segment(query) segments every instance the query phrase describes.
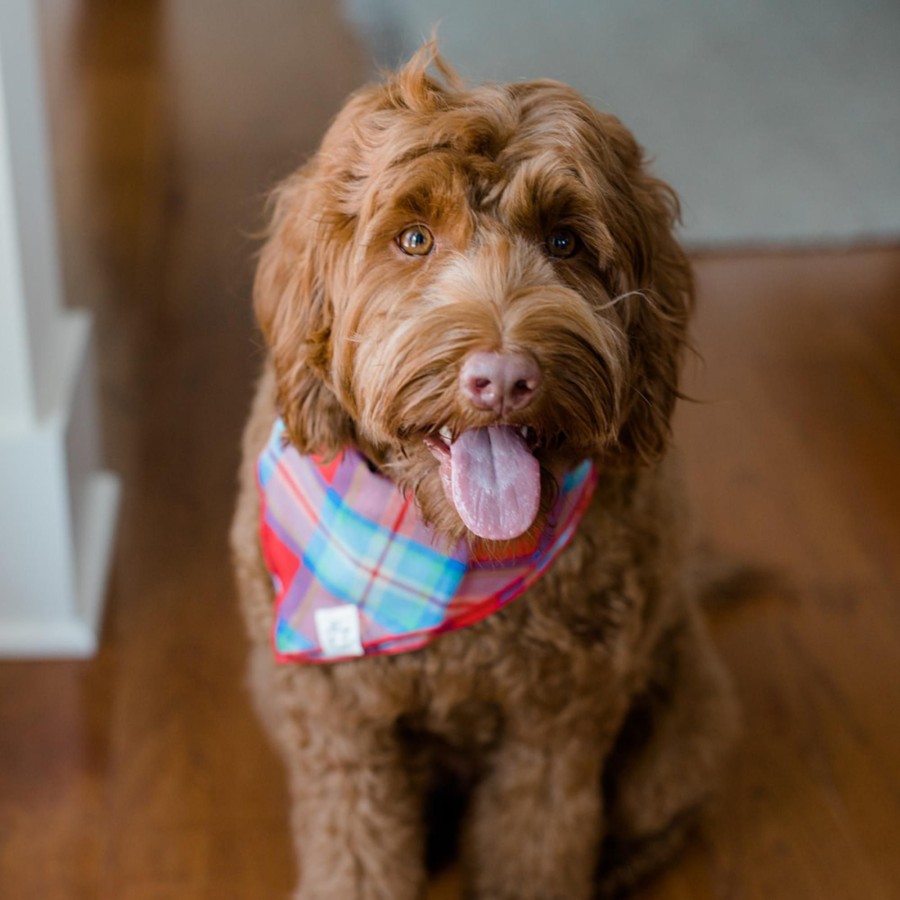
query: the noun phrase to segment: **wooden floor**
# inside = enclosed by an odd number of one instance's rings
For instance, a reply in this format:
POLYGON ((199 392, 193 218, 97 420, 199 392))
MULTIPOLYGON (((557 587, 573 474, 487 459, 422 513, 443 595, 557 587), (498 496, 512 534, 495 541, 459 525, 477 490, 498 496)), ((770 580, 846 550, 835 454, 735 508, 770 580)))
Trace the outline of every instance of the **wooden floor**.
MULTIPOLYGON (((0 896, 14 900, 193 900, 285 897, 294 881, 282 776, 250 709, 242 684, 245 647, 225 550, 239 435, 260 353, 251 325, 248 291, 264 190, 311 150, 340 100, 364 75, 363 55, 327 0, 189 1, 58 0, 45 4, 47 48, 68 296, 95 313, 108 461, 124 477, 125 495, 101 653, 90 662, 0 664, 0 896)), ((715 633, 744 703, 745 736, 718 807, 678 862, 639 894, 640 900, 886 900, 900 893, 900 247, 824 253, 715 256, 697 259, 701 303, 695 336, 705 363, 690 366, 688 390, 703 402, 683 406, 676 426, 704 544, 725 558, 778 571, 784 581, 714 612, 715 633)), ((452 871, 429 894, 430 900, 458 897, 452 871)))

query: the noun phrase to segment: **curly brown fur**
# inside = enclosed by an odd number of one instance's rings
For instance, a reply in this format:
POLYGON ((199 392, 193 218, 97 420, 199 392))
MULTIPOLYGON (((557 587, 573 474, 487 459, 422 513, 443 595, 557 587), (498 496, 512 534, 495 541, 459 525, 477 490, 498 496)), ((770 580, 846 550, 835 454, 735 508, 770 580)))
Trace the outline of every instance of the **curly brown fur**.
POLYGON ((245 616, 254 647, 252 684, 262 716, 283 754, 290 778, 302 900, 401 900, 422 896, 425 876, 423 810, 436 746, 459 761, 473 786, 461 837, 469 897, 481 900, 577 900, 593 896, 603 840, 639 848, 646 838, 648 865, 658 857, 659 837, 694 810, 710 790, 734 730, 734 710, 725 675, 704 629, 682 561, 682 506, 665 452, 692 296, 690 267, 671 233, 678 205, 670 189, 647 172, 639 146, 617 118, 593 110, 574 90, 552 81, 467 88, 428 45, 397 75, 352 96, 309 163, 279 188, 255 287, 255 310, 271 353, 245 435, 241 490, 232 539, 245 616), (420 652, 319 666, 279 665, 271 658, 272 588, 260 555, 255 461, 278 409, 299 451, 329 455, 352 443, 415 498, 424 517, 448 540, 471 535, 446 495, 427 438, 498 423, 532 428, 541 469, 542 511, 550 505, 559 473, 586 456, 596 460, 602 477, 576 537, 550 571, 521 599, 475 626, 447 634, 420 652), (475 350, 528 353, 544 373, 540 392, 528 409, 501 415, 475 408, 459 396, 462 359, 475 350), (435 248, 425 256, 404 256, 395 239, 409 225, 427 225, 435 248), (578 253, 562 260, 547 254, 546 236, 562 227, 578 236, 578 253))

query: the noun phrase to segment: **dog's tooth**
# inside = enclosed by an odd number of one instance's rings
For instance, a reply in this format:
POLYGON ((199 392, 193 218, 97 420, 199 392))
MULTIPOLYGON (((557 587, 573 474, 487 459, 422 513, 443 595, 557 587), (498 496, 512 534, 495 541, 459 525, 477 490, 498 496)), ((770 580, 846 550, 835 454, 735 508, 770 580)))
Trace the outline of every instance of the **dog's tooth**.
POLYGON ((452 436, 451 432, 449 428, 445 426, 440 429, 439 432, 440 437, 448 444, 452 442, 452 436))
POLYGON ((528 426, 521 426, 519 430, 522 437, 527 439, 528 437, 528 433, 529 429, 528 426))

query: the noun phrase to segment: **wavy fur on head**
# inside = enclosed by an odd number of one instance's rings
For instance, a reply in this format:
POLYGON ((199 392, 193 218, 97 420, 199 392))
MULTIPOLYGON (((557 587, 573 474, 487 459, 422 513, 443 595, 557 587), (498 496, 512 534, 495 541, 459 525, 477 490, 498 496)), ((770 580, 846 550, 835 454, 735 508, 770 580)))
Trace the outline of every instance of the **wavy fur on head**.
POLYGON ((405 488, 414 490, 424 515, 448 536, 458 537, 464 527, 442 496, 436 463, 422 441, 443 427, 455 434, 491 420, 460 402, 457 379, 463 358, 473 350, 525 352, 536 358, 546 378, 539 404, 510 423, 532 426, 540 437, 546 501, 553 490, 552 472, 587 455, 618 466, 656 459, 666 446, 691 300, 689 265, 671 233, 679 209, 671 189, 646 171, 641 149, 617 118, 595 111, 571 88, 551 81, 467 88, 429 45, 387 83, 363 89, 343 108, 314 158, 276 192, 272 234, 263 252, 255 288, 256 311, 274 360, 279 399, 292 441, 302 449, 331 455, 353 440, 405 488), (435 236, 435 249, 425 257, 404 256, 394 240, 407 226, 425 224, 435 236), (560 227, 574 231, 581 246, 571 259, 552 259, 544 246, 549 234, 560 227))
MULTIPOLYGON (((425 895, 426 797, 441 772, 469 789, 461 839, 466 896, 476 900, 584 900, 627 887, 674 848, 715 781, 735 726, 729 683, 703 625, 682 547, 685 529, 676 478, 665 453, 691 301, 690 269, 671 232, 679 208, 672 192, 648 172, 639 146, 617 118, 595 111, 571 88, 552 82, 467 87, 428 45, 401 72, 352 96, 310 161, 276 191, 271 232, 259 263, 254 305, 270 352, 245 435, 241 490, 231 536, 243 610, 254 645, 252 684, 260 712, 282 754, 289 774, 301 879, 297 900, 418 900, 425 895), (299 451, 332 455, 351 443, 414 496, 426 517, 449 539, 466 531, 442 487, 435 436, 498 423, 524 428, 540 464, 543 509, 547 510, 560 470, 588 456, 598 461, 597 490, 566 550, 524 595, 478 623, 443 635, 419 651, 322 665, 277 665, 272 656, 273 590, 260 550, 256 460, 280 412, 299 451), (472 352, 537 363, 544 378, 527 407, 498 417, 466 403, 462 361, 472 352), (428 229, 435 242, 427 255, 404 255, 396 239, 410 225, 428 229), (563 230, 573 255, 561 258, 550 236, 563 230)), ((532 461, 522 471, 537 486, 532 461)))

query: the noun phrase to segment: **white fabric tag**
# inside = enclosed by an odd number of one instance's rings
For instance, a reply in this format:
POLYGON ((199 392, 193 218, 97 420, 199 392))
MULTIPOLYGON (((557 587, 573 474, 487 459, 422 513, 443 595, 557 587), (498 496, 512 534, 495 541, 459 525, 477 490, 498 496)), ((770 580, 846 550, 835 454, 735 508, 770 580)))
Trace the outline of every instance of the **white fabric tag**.
POLYGON ((356 606, 349 604, 337 607, 315 610, 315 626, 324 656, 331 657, 361 656, 364 652, 361 642, 359 610, 356 606))

